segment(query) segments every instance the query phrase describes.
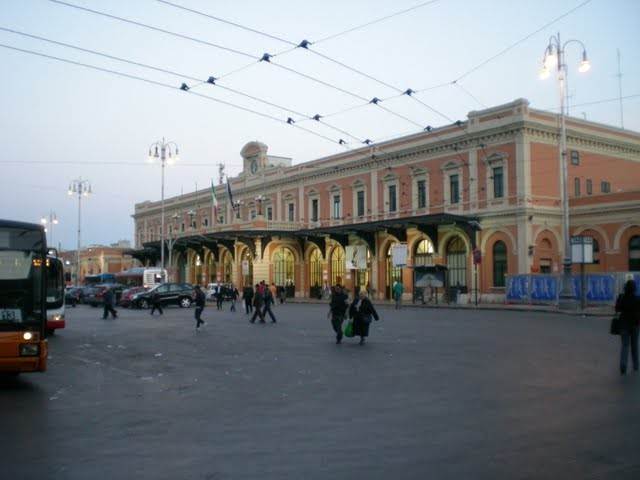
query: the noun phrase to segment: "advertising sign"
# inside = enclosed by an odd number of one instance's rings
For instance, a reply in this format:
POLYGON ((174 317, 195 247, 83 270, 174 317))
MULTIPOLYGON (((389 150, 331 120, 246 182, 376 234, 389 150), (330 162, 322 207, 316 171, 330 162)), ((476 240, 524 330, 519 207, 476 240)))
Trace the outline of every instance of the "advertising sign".
POLYGON ((363 245, 350 245, 345 248, 345 264, 346 270, 359 269, 363 269, 363 270, 367 268, 367 260, 366 255, 367 251, 367 247, 363 245))
POLYGON ((399 244, 394 244, 392 247, 392 261, 394 267, 405 267, 407 263, 407 244, 403 243, 399 244))
POLYGON ((513 302, 524 302, 528 300, 529 280, 529 275, 512 275, 507 277, 506 294, 507 300, 513 302))
POLYGON ((558 280, 555 276, 541 275, 532 275, 530 280, 531 284, 530 297, 532 302, 555 302, 558 295, 558 280))

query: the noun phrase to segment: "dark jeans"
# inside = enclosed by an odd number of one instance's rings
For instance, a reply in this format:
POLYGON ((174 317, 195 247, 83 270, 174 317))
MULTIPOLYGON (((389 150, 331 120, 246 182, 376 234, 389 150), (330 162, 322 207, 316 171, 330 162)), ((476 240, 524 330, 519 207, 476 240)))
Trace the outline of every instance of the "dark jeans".
POLYGON ((104 306, 103 317, 101 318, 106 319, 108 318, 108 315, 110 312, 113 318, 117 318, 117 313, 113 307, 112 305, 105 303, 104 306))
POLYGON ((202 310, 203 312, 204 307, 196 306, 194 314, 195 315, 196 323, 196 327, 198 327, 201 325, 200 324, 204 323, 201 318, 202 310))
POLYGON ((236 302, 235 300, 231 300, 231 302, 230 311, 235 312, 236 310, 236 302))
POLYGON ((629 348, 630 346, 633 366, 634 370, 638 371, 639 367, 638 342, 639 336, 639 329, 636 325, 631 331, 625 330, 621 331, 621 343, 620 366, 621 371, 626 371, 629 352, 629 348))
POLYGON ((266 304, 262 313, 262 317, 265 318, 266 318, 267 314, 268 313, 272 321, 272 322, 276 323, 276 319, 271 309, 271 305, 270 304, 266 304))
POLYGON ((331 323, 337 339, 340 340, 343 338, 342 326, 345 319, 345 314, 331 314, 331 323))
POLYGON ((253 310, 252 300, 250 299, 245 299, 245 312, 247 315, 251 313, 253 310))
POLYGON ((163 314, 163 310, 161 304, 159 303, 153 303, 152 306, 150 313, 152 316, 157 309, 161 315, 163 314))
POLYGON ((220 310, 222 310, 223 306, 223 299, 222 297, 218 297, 216 300, 217 309, 220 310))
POLYGON ((251 321, 251 323, 255 322, 257 316, 261 317, 260 318, 260 321, 263 322, 265 321, 264 316, 264 315, 261 308, 259 306, 255 306, 254 312, 252 317, 250 321, 251 321))

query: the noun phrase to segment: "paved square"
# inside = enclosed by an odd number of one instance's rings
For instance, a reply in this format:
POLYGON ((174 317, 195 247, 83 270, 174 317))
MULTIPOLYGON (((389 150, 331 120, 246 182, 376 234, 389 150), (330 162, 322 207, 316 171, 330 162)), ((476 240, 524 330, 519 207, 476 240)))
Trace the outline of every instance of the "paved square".
POLYGON ((361 347, 350 338, 336 346, 324 305, 277 305, 278 324, 249 324, 244 314, 205 309, 206 328, 195 333, 192 309, 170 308, 162 317, 121 309, 118 320, 102 320, 100 310, 82 306, 68 311, 68 327, 50 340, 50 370, 45 374, 24 375, 16 382, 3 382, 0 399, 2 478, 93 479, 149 478, 158 479, 467 479, 640 478, 640 373, 621 378, 617 370, 618 340, 607 334, 608 320, 536 313, 380 308, 382 322, 374 323, 368 345, 361 347))

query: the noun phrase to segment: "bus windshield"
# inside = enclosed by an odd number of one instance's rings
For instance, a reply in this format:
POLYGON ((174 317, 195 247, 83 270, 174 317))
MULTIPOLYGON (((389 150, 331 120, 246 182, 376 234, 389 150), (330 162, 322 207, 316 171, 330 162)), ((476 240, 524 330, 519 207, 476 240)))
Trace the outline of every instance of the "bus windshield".
POLYGON ((62 261, 54 257, 47 257, 47 281, 46 300, 48 309, 54 309, 62 307, 64 299, 64 274, 62 261))
POLYGON ((22 328, 26 325, 39 324, 43 319, 42 302, 42 294, 44 258, 41 253, 43 247, 44 237, 41 232, 18 228, 1 228, 0 233, 0 329, 7 330, 22 328))

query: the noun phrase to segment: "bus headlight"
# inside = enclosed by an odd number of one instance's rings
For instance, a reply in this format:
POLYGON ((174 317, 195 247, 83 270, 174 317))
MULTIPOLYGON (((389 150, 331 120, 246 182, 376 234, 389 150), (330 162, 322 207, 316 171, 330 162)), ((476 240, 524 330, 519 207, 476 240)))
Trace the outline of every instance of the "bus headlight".
POLYGON ((54 314, 52 318, 53 321, 60 321, 64 319, 64 316, 60 314, 54 314))
POLYGON ((37 344, 21 344, 19 348, 20 356, 38 356, 39 352, 39 345, 37 344))
POLYGON ((31 340, 33 338, 33 334, 30 332, 24 332, 23 335, 23 339, 29 341, 27 340, 31 340))

